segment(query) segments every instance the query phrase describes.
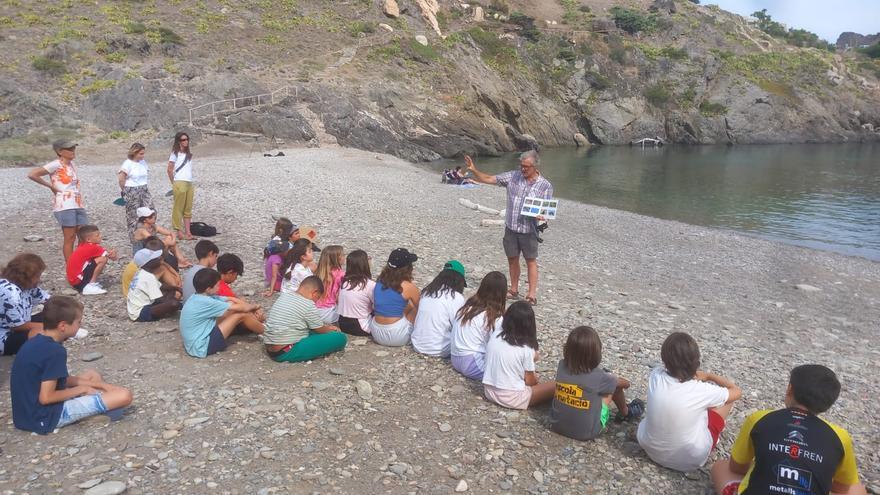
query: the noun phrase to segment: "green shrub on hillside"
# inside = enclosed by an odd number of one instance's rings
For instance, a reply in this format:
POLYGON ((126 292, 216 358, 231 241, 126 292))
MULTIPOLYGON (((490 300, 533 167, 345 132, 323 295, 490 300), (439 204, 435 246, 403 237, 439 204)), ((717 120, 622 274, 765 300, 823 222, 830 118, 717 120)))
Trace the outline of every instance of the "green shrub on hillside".
POLYGON ((527 40, 534 42, 538 41, 540 37, 540 32, 536 27, 534 18, 518 12, 513 12, 509 17, 509 22, 513 24, 517 25, 521 28, 520 35, 527 40))
POLYGON ((656 25, 656 18, 652 15, 643 13, 639 11, 619 6, 614 6, 609 11, 617 27, 631 34, 639 32, 649 32, 653 30, 656 25))
POLYGON ((81 88, 79 92, 83 95, 87 95, 109 89, 116 85, 116 81, 112 80, 105 80, 99 79, 88 85, 81 88))
POLYGON ((669 102, 672 96, 670 91, 666 85, 661 83, 658 83, 645 89, 644 95, 648 102, 652 105, 659 108, 664 108, 669 102))
POLYGON ((868 47, 859 49, 858 51, 863 54, 864 54, 873 59, 880 58, 880 41, 868 47))
POLYGON ((481 58, 491 67, 497 70, 504 71, 509 69, 518 63, 519 59, 516 50, 501 39, 494 33, 485 31, 478 27, 468 30, 468 33, 481 50, 481 58))
POLYGON ((49 58, 45 56, 38 56, 33 59, 32 64, 33 68, 39 71, 47 73, 51 75, 59 75, 67 72, 67 67, 63 62, 49 58))
POLYGON ((146 33, 147 29, 146 25, 140 22, 127 22, 123 27, 124 32, 127 34, 141 34, 146 33))
POLYGON ((370 22, 360 21, 353 21, 348 24, 347 30, 349 34, 353 37, 358 37, 362 33, 375 33, 375 28, 374 24, 370 22))
POLYGON ((792 45, 800 47, 813 47, 823 49, 829 51, 835 51, 836 46, 820 38, 815 33, 802 29, 795 29, 791 28, 786 30, 785 26, 780 23, 773 20, 771 16, 767 13, 767 8, 760 11, 755 12, 751 15, 758 20, 757 27, 762 31, 776 38, 782 39, 792 45))
POLYGON ((699 106, 700 113, 705 116, 718 116, 723 115, 727 113, 728 109, 725 105, 719 103, 704 101, 699 106))

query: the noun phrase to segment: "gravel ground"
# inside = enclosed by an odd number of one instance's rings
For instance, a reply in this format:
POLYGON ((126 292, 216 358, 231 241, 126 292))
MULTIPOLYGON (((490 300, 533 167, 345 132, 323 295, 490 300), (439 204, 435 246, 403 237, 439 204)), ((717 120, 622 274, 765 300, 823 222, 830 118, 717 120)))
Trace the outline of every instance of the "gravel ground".
MULTIPOLYGON (((13 428, 8 398, 0 401, 0 489, 5 493, 77 493, 94 483, 116 481, 127 484, 128 493, 449 493, 458 490, 476 493, 630 493, 703 494, 709 486, 706 469, 685 475, 653 465, 635 444, 635 424, 613 425, 599 440, 581 443, 548 432, 548 408, 519 413, 504 410, 481 399, 481 387, 462 378, 444 362, 354 338, 345 352, 312 363, 280 364, 269 361, 255 337, 235 337, 228 351, 201 361, 185 356, 174 321, 131 324, 118 288, 120 273, 129 256, 122 208, 111 205, 117 191, 114 164, 80 167, 87 210, 102 230, 106 245, 119 247, 125 258, 109 266, 104 282, 109 294, 85 298, 88 339, 68 343, 71 373, 95 366, 110 381, 132 388, 136 399, 123 420, 110 424, 102 417, 43 436, 28 435, 13 428), (81 359, 94 351, 104 356, 88 364, 81 359)), ((587 205, 564 202, 542 245, 538 314, 543 376, 552 379, 568 330, 582 323, 597 327, 605 345, 604 365, 633 381, 630 397, 644 397, 648 367, 659 362, 659 346, 674 329, 692 333, 701 345, 706 369, 733 377, 745 390, 721 439, 720 452, 727 453, 744 416, 758 408, 780 408, 789 368, 807 362, 825 363, 839 374, 845 390, 827 417, 852 432, 860 471, 873 493, 880 493, 880 441, 876 405, 880 308, 880 264, 587 205), (801 290, 796 284, 807 284, 820 290, 801 290)), ((217 245, 244 258, 247 271, 234 288, 262 303, 261 249, 272 232, 274 214, 317 225, 322 243, 365 249, 372 255, 375 273, 390 250, 401 245, 417 252, 416 283, 423 287, 450 257, 464 261, 472 291, 488 270, 505 270, 500 227, 479 227, 484 215, 458 206, 458 197, 497 208, 503 207, 504 190, 486 185, 469 191, 440 184, 435 175, 391 157, 347 149, 288 150, 286 158, 236 157, 202 159, 197 163, 196 218, 218 226, 217 245)), ((0 241, 4 261, 17 251, 30 250, 42 255, 49 265, 43 285, 55 293, 65 293, 58 228, 50 212, 50 195, 25 179, 25 169, 0 169, 0 216, 6 235, 0 241), (43 235, 44 241, 26 244, 24 235, 43 235)), ((170 206, 163 167, 154 167, 150 177, 162 224, 169 225, 170 206)), ((0 394, 6 394, 12 358, 0 358, 0 394)))

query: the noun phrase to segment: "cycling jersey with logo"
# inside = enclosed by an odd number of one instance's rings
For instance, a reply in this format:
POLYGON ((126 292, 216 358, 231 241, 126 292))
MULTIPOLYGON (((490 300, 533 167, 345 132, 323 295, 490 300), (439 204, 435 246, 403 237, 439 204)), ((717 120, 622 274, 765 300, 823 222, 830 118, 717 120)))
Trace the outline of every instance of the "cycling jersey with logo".
POLYGON ((739 494, 756 495, 778 494, 795 495, 829 495, 833 481, 849 485, 858 483, 858 475, 850 436, 845 430, 816 416, 795 408, 773 411, 758 411, 747 418, 730 453, 736 463, 746 465, 754 461, 739 489, 739 494))

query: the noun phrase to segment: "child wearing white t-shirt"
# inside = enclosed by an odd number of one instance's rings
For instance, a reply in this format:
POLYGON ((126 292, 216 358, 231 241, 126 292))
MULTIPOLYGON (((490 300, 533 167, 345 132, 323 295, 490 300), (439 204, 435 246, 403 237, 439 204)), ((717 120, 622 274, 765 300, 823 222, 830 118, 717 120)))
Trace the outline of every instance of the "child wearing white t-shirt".
POLYGON ((495 332, 490 336, 486 345, 485 371, 483 376, 484 394, 487 399, 504 407, 523 410, 531 406, 552 400, 555 390, 555 381, 540 383, 535 372, 535 362, 538 352, 535 317, 531 305, 524 301, 518 301, 511 305, 505 313, 500 331, 495 332))
POLYGON ((668 468, 684 472, 695 471, 705 463, 711 451, 717 443, 734 402, 741 397, 741 390, 730 379, 699 370, 700 354, 696 341, 687 333, 675 332, 666 339, 661 348, 661 356, 664 366, 653 369, 649 375, 647 398, 648 407, 644 418, 639 425, 637 436, 638 442, 653 461, 668 468))
POLYGON ((468 299, 458 312, 452 326, 451 345, 451 363, 454 369, 469 379, 482 381, 485 365, 486 342, 492 333, 501 329, 502 319, 506 304, 507 286, 506 276, 500 272, 494 271, 485 275, 476 293, 468 299))
POLYGON ((464 268, 461 263, 456 260, 451 260, 444 265, 444 269, 422 291, 418 312, 414 323, 411 341, 414 349, 418 352, 429 356, 446 358, 450 356, 451 336, 451 330, 458 311, 465 302, 462 293, 466 284, 464 273, 464 268))
POLYGON ((300 239, 294 242, 286 257, 282 266, 282 271, 284 274, 281 285, 281 292, 292 294, 296 293, 301 282, 306 278, 313 275, 313 269, 315 268, 312 244, 308 239, 300 239))

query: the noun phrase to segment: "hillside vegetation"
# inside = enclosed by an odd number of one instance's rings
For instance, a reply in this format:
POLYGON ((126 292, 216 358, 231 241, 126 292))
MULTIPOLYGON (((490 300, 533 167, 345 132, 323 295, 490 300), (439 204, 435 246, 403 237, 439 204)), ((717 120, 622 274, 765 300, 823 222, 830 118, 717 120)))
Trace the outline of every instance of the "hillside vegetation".
POLYGON ((490 154, 538 143, 543 146, 572 144, 575 133, 583 133, 593 144, 621 144, 650 135, 681 143, 752 143, 875 140, 880 122, 879 64, 864 54, 794 46, 791 39, 770 36, 738 15, 687 1, 627 2, 573 0, 454 2, 421 0, 396 2, 400 15, 385 15, 383 0, 316 1, 296 0, 125 0, 110 2, 71 0, 35 2, 0 0, 0 138, 0 161, 28 162, 31 149, 61 134, 100 141, 129 139, 131 133, 166 132, 189 124, 189 109, 203 103, 288 88, 272 105, 226 112, 204 119, 205 109, 195 112, 197 127, 258 134, 313 145, 332 143, 391 153, 412 160, 428 160, 467 152, 490 154))

